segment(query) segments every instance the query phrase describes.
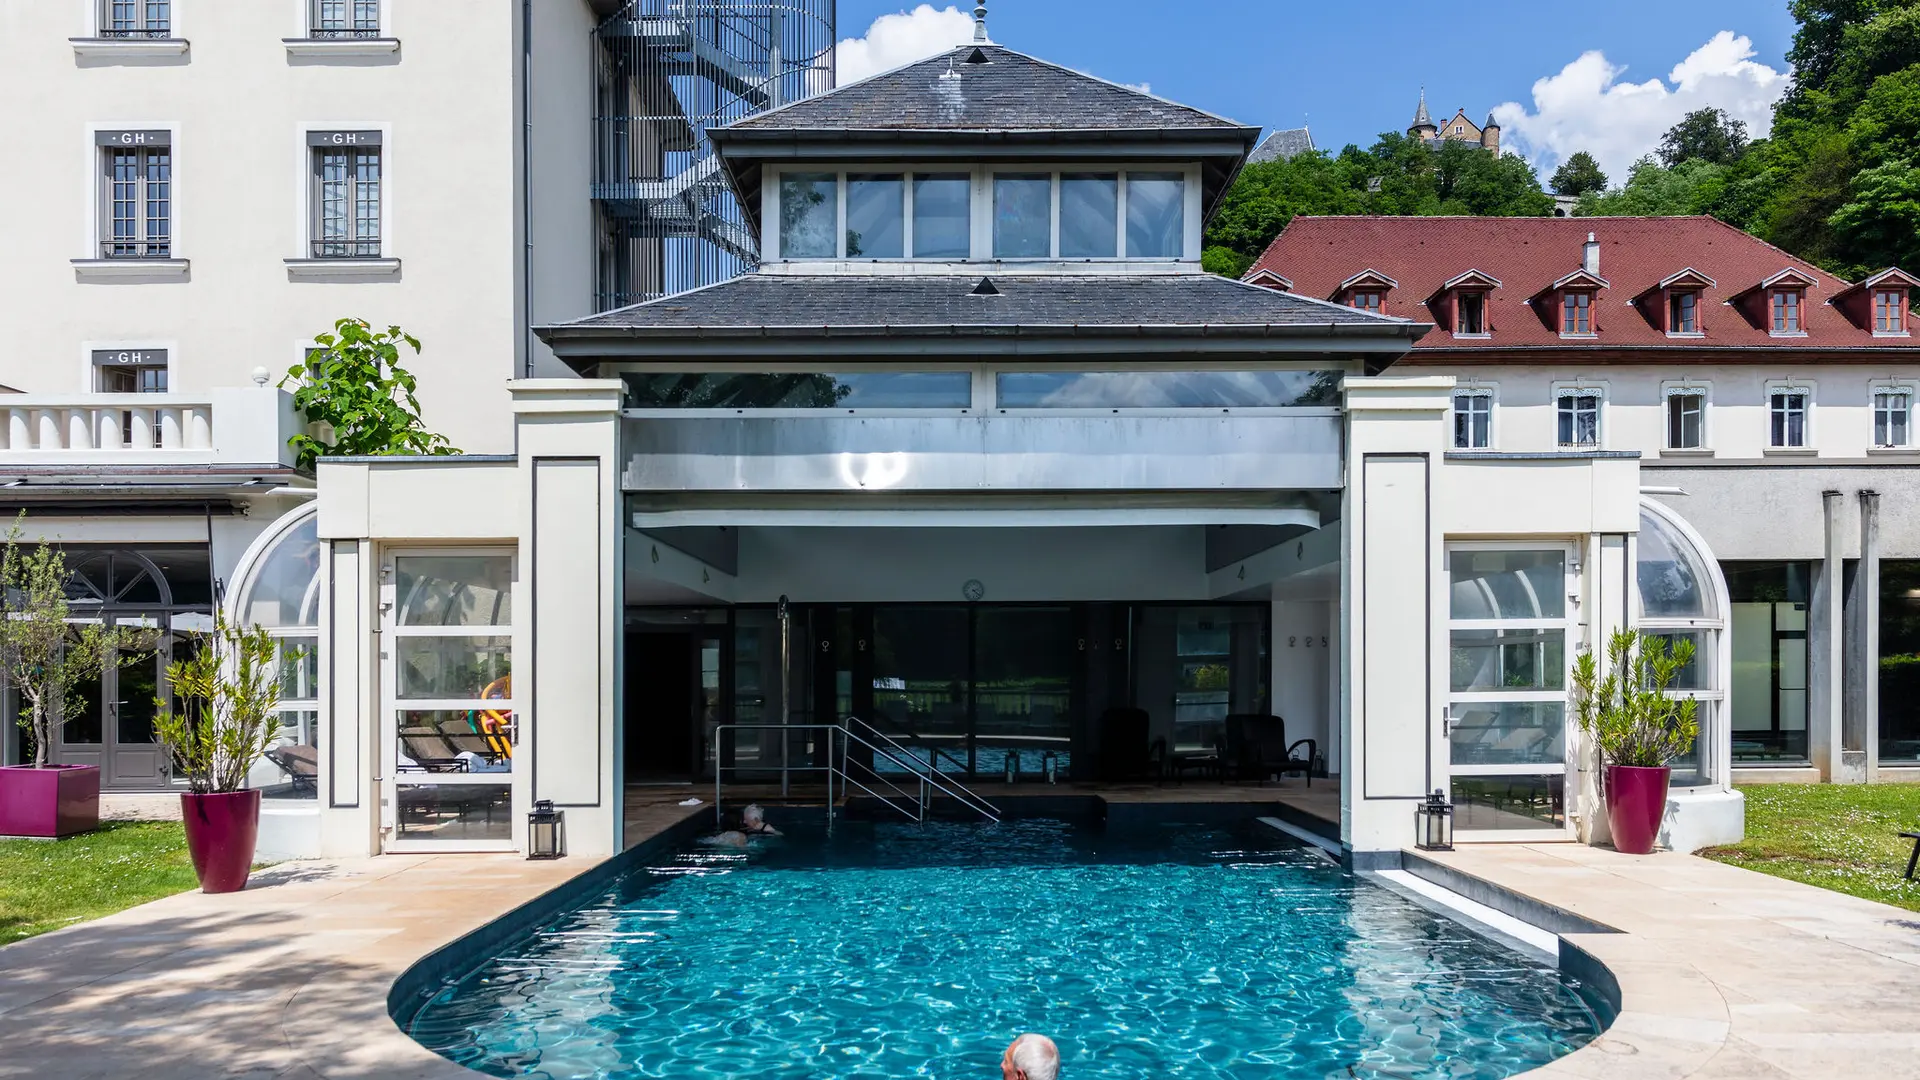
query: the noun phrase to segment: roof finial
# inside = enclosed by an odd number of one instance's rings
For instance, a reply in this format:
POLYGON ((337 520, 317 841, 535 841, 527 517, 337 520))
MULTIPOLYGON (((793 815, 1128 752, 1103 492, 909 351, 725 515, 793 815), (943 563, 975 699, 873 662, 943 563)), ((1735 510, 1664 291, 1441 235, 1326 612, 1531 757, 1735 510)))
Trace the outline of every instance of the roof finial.
POLYGON ((973 13, 975 23, 973 41, 978 44, 991 44, 987 28, 987 7, 986 0, 977 0, 973 13))

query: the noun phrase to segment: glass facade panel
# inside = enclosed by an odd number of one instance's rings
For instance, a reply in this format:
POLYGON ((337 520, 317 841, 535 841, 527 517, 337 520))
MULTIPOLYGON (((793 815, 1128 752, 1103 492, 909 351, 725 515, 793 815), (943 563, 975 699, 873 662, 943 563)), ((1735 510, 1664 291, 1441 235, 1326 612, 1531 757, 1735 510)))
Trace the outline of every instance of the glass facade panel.
MULTIPOLYGON (((1135 702, 1149 714, 1152 737, 1166 739, 1171 753, 1202 753, 1216 750, 1225 735, 1225 718, 1232 713, 1266 713, 1270 707, 1267 617, 1257 609, 1218 606, 1150 607, 1142 609, 1136 648, 1135 702)), ((1296 727, 1304 723, 1304 718, 1295 718, 1296 727)))
POLYGON ((1705 617, 1712 613, 1711 580, 1693 545, 1667 520, 1654 514, 1642 512, 1636 565, 1637 583, 1644 616, 1652 619, 1705 617))
POLYGON ((1117 254, 1118 179, 1116 175, 1064 174, 1061 179, 1061 197, 1060 255, 1064 258, 1111 258, 1117 254))
POLYGON ((624 373, 629 408, 656 409, 968 408, 971 403, 971 374, 959 372, 789 373, 624 373))
POLYGON ((1879 724, 1879 755, 1882 763, 1920 763, 1920 561, 1882 560, 1880 566, 1880 602, 1878 696, 1879 724))
POLYGON ((833 174, 782 174, 780 185, 780 255, 790 259, 833 258, 837 256, 836 225, 838 214, 838 177, 833 174))
POLYGON ((1558 702, 1503 702, 1495 703, 1456 703, 1452 708, 1450 728, 1451 760, 1454 766, 1535 764, 1558 765, 1565 762, 1567 721, 1564 704, 1558 702))
POLYGON ((1566 825, 1564 775, 1509 776, 1453 777, 1451 794, 1456 832, 1493 831, 1563 831, 1566 825))
POLYGON ((1729 587, 1732 666, 1728 679, 1727 721, 1731 729, 1732 758, 1735 764, 1803 764, 1807 763, 1808 657, 1807 619, 1812 564, 1803 562, 1728 562, 1721 564, 1729 587))
POLYGON ((904 256, 904 178, 899 175, 850 174, 847 179, 846 257, 851 258, 894 259, 904 256))
POLYGON ((513 558, 508 554, 436 555, 401 556, 396 559, 397 597, 397 619, 401 626, 449 626, 474 627, 510 625, 512 617, 513 558))
POLYGON ((511 786, 507 784, 414 785, 401 783, 395 787, 397 831, 400 839, 413 840, 507 842, 512 838, 511 786))
POLYGON ((1052 209, 1052 178, 1045 174, 999 174, 993 178, 993 256, 1000 259, 1045 258, 1051 255, 1052 209))
POLYGON ((966 174, 917 176, 914 180, 913 254, 916 259, 967 259, 971 253, 970 211, 971 207, 971 180, 966 174))
POLYGON ((318 583, 321 548, 317 535, 317 515, 311 515, 274 543, 255 568, 242 608, 242 618, 245 625, 273 628, 318 625, 319 597, 318 583))
POLYGON ((403 710, 399 713, 397 770, 401 773, 463 774, 510 771, 512 749, 508 729, 513 717, 510 711, 478 708, 442 710, 403 710))
MULTIPOLYGON (((933 760, 940 771, 966 773, 970 768, 969 733, 972 689, 969 673, 969 612, 957 607, 886 607, 874 610, 872 680, 874 724, 924 761, 933 760)), ((898 771, 882 762, 876 771, 898 771)))
POLYGON ((391 642, 398 666, 398 696, 404 699, 476 699, 501 696, 511 672, 511 638, 505 637, 396 637, 391 642))
POLYGON ((1185 192, 1184 177, 1177 173, 1130 173, 1127 180, 1127 255, 1131 258, 1180 258, 1184 251, 1185 192))
POLYGON ((1451 689, 1466 692, 1512 690, 1562 690, 1566 683, 1565 629, 1454 630, 1451 634, 1451 689))
POLYGON ((1526 550, 1480 551, 1456 550, 1449 553, 1452 619, 1564 619, 1566 610, 1565 580, 1566 552, 1559 550, 1526 550))
POLYGON ((1073 611, 1063 607, 982 608, 974 621, 974 669, 975 771, 1003 773, 1006 756, 1014 755, 1019 775, 1031 778, 1043 775, 1046 755, 1054 755, 1059 775, 1066 776, 1071 764, 1073 702, 1072 687, 1076 665, 1073 611))
POLYGON ((1009 372, 996 375, 998 408, 1191 408, 1332 406, 1340 404, 1343 373, 1303 371, 1175 372, 1009 372))

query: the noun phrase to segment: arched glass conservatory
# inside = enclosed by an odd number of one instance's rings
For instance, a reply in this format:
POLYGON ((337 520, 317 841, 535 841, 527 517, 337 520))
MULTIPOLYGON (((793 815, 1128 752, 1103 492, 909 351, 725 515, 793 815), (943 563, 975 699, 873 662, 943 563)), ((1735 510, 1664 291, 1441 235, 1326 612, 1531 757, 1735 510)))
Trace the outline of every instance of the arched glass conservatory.
POLYGON ((1672 762, 1675 786, 1723 784, 1728 780, 1727 691, 1730 664, 1726 628, 1730 606, 1725 582, 1704 540, 1671 509, 1651 500, 1643 500, 1636 552, 1636 625, 1645 633, 1666 639, 1671 645, 1686 641, 1694 646, 1694 657, 1669 690, 1673 695, 1698 700, 1699 737, 1693 752, 1672 762))
POLYGON ((291 787, 291 794, 310 796, 316 791, 307 763, 318 761, 318 675, 320 662, 319 615, 321 545, 317 537, 317 508, 310 504, 286 514, 257 539, 242 558, 235 575, 238 587, 230 593, 228 619, 237 626, 265 628, 278 644, 282 743, 288 750, 279 762, 260 767, 269 775, 256 776, 256 782, 291 787))

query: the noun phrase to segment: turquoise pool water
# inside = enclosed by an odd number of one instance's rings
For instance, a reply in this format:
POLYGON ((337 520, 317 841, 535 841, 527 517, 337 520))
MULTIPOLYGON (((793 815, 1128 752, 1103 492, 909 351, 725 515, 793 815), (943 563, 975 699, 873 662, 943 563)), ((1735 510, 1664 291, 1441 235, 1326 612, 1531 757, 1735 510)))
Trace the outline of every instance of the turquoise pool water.
POLYGON ((1030 1030, 1052 1035, 1063 1050, 1063 1080, 1141 1078, 1500 1078, 1540 1065, 1586 1044, 1603 1024, 1575 981, 1483 939, 1259 826, 1172 825, 1113 831, 1097 823, 1029 819, 994 825, 842 822, 781 821, 789 834, 743 853, 693 847, 636 871, 604 895, 513 943, 402 1020, 416 1039, 459 1064, 506 1078, 997 1078, 999 1054, 1014 1034, 1030 1030))

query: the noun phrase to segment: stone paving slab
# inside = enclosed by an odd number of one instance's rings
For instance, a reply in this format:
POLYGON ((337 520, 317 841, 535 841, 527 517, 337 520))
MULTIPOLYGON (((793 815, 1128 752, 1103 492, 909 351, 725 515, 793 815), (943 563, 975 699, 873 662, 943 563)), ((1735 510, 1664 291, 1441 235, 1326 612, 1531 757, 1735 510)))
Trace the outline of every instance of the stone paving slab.
POLYGON ((1620 1019, 1593 1044, 1527 1076, 1598 1079, 1651 1077, 1706 1080, 1920 1079, 1920 914, 1673 852, 1640 857, 1568 843, 1531 845, 1472 845, 1422 856, 1622 931, 1566 936, 1611 969, 1622 988, 1620 1019))

